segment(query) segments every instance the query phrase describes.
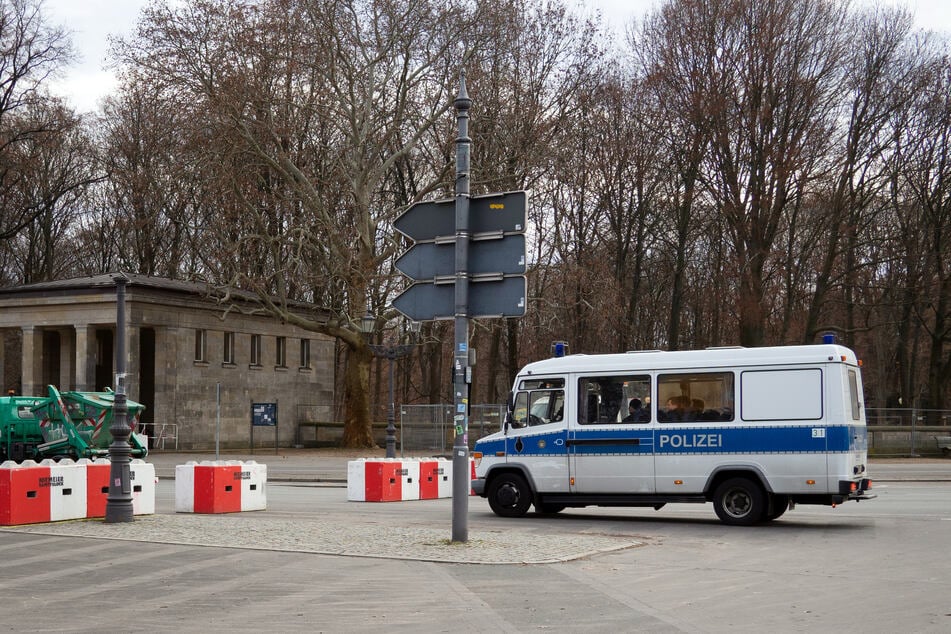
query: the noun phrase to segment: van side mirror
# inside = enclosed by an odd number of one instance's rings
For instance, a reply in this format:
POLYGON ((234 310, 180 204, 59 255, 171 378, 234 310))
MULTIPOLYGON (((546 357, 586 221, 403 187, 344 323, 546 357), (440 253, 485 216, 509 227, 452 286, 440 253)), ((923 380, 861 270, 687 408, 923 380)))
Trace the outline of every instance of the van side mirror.
POLYGON ((506 412, 504 417, 502 431, 507 432, 511 425, 513 420, 514 400, 514 392, 510 390, 506 402, 506 412))

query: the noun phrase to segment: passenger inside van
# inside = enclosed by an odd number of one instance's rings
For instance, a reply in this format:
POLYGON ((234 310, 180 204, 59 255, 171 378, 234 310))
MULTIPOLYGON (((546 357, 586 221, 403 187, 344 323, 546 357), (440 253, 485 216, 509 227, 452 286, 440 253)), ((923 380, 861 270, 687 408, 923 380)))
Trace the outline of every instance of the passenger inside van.
POLYGON ((629 402, 628 415, 621 422, 647 422, 650 416, 649 412, 643 408, 641 400, 637 398, 632 398, 629 402))
POLYGON ((687 413, 685 405, 690 402, 686 397, 678 395, 668 398, 665 410, 659 413, 659 419, 663 421, 678 422, 685 420, 687 413))

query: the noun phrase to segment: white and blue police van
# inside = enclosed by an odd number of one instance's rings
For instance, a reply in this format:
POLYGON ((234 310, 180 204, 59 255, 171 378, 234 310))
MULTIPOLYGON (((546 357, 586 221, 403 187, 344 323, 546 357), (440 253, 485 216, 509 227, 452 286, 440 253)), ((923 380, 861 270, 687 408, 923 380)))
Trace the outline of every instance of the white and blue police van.
POLYGON ((639 506, 659 509, 669 502, 712 503, 719 519, 730 525, 750 525, 775 519, 797 504, 829 505, 874 498, 867 472, 867 438, 860 365, 853 350, 834 344, 753 348, 732 347, 690 351, 646 351, 597 355, 572 355, 528 364, 517 375, 502 430, 477 441, 473 453, 476 471, 473 492, 487 498, 492 511, 503 517, 523 516, 533 504, 538 513, 556 513, 568 507, 601 506, 639 506))

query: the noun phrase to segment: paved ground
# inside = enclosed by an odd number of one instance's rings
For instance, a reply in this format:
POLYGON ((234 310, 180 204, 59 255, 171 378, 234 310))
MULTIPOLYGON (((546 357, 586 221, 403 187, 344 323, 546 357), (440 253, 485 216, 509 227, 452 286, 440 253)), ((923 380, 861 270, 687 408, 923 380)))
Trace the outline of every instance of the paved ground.
MULTIPOLYGON (((500 540, 496 531, 470 531, 467 543, 451 543, 446 525, 435 526, 403 521, 396 517, 384 522, 379 512, 361 513, 361 508, 382 506, 374 503, 346 502, 347 463, 358 457, 382 457, 359 452, 324 450, 289 449, 280 453, 218 454, 217 460, 263 463, 267 465, 268 487, 268 511, 233 514, 184 514, 175 512, 175 466, 216 460, 215 454, 155 452, 146 461, 154 465, 159 483, 156 490, 156 514, 138 517, 131 523, 106 524, 100 519, 57 522, 0 529, 22 533, 201 546, 213 546, 333 555, 455 563, 500 564, 539 564, 568 561, 640 545, 635 539, 600 534, 554 535, 519 534, 500 540), (332 520, 279 511, 288 507, 274 501, 276 495, 294 495, 275 488, 278 483, 333 487, 339 490, 336 500, 338 512, 332 520)), ((429 512, 435 505, 445 507, 445 515, 451 518, 451 499, 390 503, 424 505, 429 512)), ((470 498, 470 503, 486 505, 480 498, 470 498)))
MULTIPOLYGON (((450 543, 445 525, 436 527, 399 521, 380 521, 380 514, 375 510, 364 516, 358 508, 378 504, 349 503, 339 507, 347 527, 341 531, 341 518, 323 520, 309 517, 305 523, 292 513, 273 512, 277 483, 346 487, 347 463, 366 453, 335 450, 289 449, 274 453, 219 453, 218 460, 254 461, 268 465, 269 510, 255 513, 209 515, 174 513, 174 478, 176 465, 214 460, 215 454, 155 452, 147 460, 154 465, 159 482, 156 492, 156 515, 138 517, 131 523, 105 525, 101 520, 74 521, 16 527, 5 530, 34 534, 100 538, 159 543, 256 549, 293 552, 440 562, 492 564, 533 564, 566 561, 637 546, 638 540, 605 534, 544 535, 514 532, 499 540, 497 532, 471 532, 467 544, 450 543)), ((871 466, 872 477, 880 481, 951 481, 951 460, 917 460, 886 460, 871 466)), ((449 500, 395 503, 391 504, 445 505, 450 516, 449 500)), ((470 498, 470 505, 486 506, 482 498, 470 498)))
POLYGON ((349 454, 324 450, 290 450, 276 454, 222 455, 222 459, 256 460, 269 465, 268 510, 222 516, 174 513, 174 466, 214 455, 158 453, 149 456, 158 473, 155 516, 138 516, 133 523, 107 525, 99 519, 0 529, 0 560, 11 573, 0 576, 0 631, 141 632, 273 631, 394 632, 566 631, 581 632, 948 631, 951 569, 943 553, 951 528, 951 460, 873 461, 871 469, 880 497, 875 502, 827 507, 799 507, 768 527, 723 527, 709 505, 670 505, 664 509, 587 509, 514 521, 495 517, 483 499, 470 498, 470 540, 465 544, 448 544, 450 499, 378 504, 347 502, 344 485, 349 454))
MULTIPOLYGON (((295 481, 345 484, 347 476, 347 462, 363 457, 383 458, 383 449, 372 452, 331 449, 304 449, 282 448, 277 452, 270 450, 256 450, 253 454, 246 452, 221 452, 217 457, 221 460, 253 460, 267 465, 269 481, 295 481)), ((901 459, 870 459, 870 472, 873 480, 922 480, 926 481, 951 480, 951 459, 933 458, 901 459)), ((149 455, 147 461, 155 465, 157 476, 164 478, 174 478, 175 466, 190 461, 198 462, 216 459, 214 452, 194 452, 188 453, 155 451, 149 455)))

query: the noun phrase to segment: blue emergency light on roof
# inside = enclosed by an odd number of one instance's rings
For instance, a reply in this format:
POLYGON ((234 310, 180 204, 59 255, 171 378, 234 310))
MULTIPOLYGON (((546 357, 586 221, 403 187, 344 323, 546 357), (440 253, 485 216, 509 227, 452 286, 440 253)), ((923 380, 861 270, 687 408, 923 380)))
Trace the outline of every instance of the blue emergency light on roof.
POLYGON ((836 344, 836 337, 835 333, 828 332, 830 333, 824 333, 823 338, 823 344, 836 344))
POLYGON ((568 343, 564 341, 557 341, 552 343, 552 356, 558 358, 566 356, 568 352, 568 343))

